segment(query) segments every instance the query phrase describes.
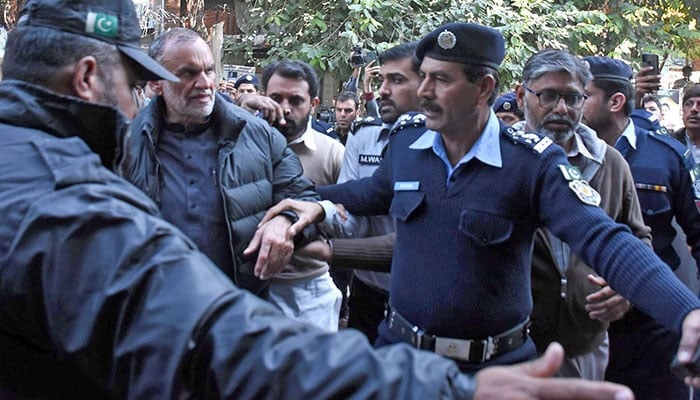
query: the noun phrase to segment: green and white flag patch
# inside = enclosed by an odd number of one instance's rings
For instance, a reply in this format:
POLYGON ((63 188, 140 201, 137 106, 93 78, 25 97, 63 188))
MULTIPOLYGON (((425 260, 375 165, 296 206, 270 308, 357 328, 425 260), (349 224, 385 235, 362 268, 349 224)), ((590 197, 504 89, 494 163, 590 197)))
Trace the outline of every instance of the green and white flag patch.
POLYGON ((113 37, 117 36, 118 30, 118 16, 102 13, 88 12, 86 22, 85 31, 88 33, 92 33, 107 37, 113 37))

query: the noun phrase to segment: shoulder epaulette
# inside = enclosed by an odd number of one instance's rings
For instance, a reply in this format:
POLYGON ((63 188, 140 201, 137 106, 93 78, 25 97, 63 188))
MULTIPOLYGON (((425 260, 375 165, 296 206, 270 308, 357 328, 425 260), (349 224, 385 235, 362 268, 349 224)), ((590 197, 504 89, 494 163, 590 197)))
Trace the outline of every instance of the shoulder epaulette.
POLYGON ((661 135, 648 132, 649 139, 663 144, 668 147, 683 160, 687 168, 693 169, 695 164, 693 160, 692 151, 684 145, 674 138, 668 135, 661 135))
POLYGON ((332 124, 314 118, 313 120, 312 118, 312 128, 320 132, 325 134, 330 135, 334 132, 334 128, 332 124))
POLYGON ((549 138, 533 132, 526 132, 521 130, 517 130, 511 127, 507 127, 502 130, 502 134, 509 138, 514 143, 523 145, 540 154, 554 142, 549 138))
POLYGON ((357 118, 351 123, 350 132, 354 134, 356 130, 364 126, 380 126, 384 123, 380 118, 376 118, 371 116, 369 116, 362 118, 357 118))
POLYGON ((670 136, 670 132, 667 128, 663 127, 661 127, 659 128, 649 132, 653 133, 651 134, 657 135, 670 136))
POLYGON ((401 115, 397 120, 392 127, 390 134, 391 135, 395 134, 403 129, 410 128, 420 128, 425 126, 425 122, 426 118, 424 114, 413 112, 401 115))

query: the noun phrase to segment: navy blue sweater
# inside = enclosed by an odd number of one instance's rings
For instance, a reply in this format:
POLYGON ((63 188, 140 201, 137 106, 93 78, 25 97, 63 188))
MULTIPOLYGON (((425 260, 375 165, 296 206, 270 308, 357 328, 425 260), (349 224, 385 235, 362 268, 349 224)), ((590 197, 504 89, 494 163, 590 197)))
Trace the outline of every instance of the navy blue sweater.
MULTIPOLYGON (((390 213, 397 219, 397 235, 394 252, 390 298, 391 305, 412 323, 435 335, 462 338, 482 338, 502 332, 525 320, 531 312, 530 271, 533 234, 536 228, 544 226, 566 242, 617 291, 664 324, 680 331, 682 320, 689 311, 700 306, 700 301, 685 287, 644 243, 632 235, 627 227, 613 222, 600 208, 582 203, 570 187, 558 165, 569 165, 560 146, 536 147, 537 141, 529 143, 503 124, 500 138, 503 167, 497 168, 473 159, 456 171, 450 188, 446 184, 447 174, 444 162, 430 149, 408 149, 425 130, 423 126, 412 126, 393 136, 381 166, 372 177, 317 189, 323 198, 345 205, 352 214, 369 215, 390 213), (396 182, 418 182, 417 190, 394 190, 396 182)), ((534 355, 534 345, 521 348, 496 358, 487 364, 515 362, 534 355)), ((386 343, 399 340, 383 324, 379 332, 386 343)), ((417 187, 414 183, 403 188, 417 187)))

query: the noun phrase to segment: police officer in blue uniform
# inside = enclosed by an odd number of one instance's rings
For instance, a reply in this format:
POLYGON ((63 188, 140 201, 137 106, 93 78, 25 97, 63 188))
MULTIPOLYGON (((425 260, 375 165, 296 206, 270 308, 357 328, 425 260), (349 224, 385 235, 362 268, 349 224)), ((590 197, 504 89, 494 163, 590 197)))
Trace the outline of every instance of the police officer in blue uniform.
MULTIPOLYGON (((607 57, 587 57, 586 60, 595 79, 585 87, 589 97, 584 108, 584 122, 596 131, 601 138, 618 149, 629 163, 643 215, 644 222, 652 229, 652 242, 655 253, 663 260, 668 270, 676 270, 681 261, 672 243, 677 233, 672 224, 674 218, 685 234, 696 264, 700 261, 700 216, 694 202, 693 173, 694 162, 691 154, 682 144, 665 134, 649 113, 643 110, 633 110, 632 70, 625 62, 607 57)), ((679 338, 678 332, 661 325, 646 313, 635 306, 622 320, 612 323, 609 330, 610 340, 610 359, 605 379, 630 385, 638 399, 688 399, 688 388, 667 369, 674 356, 679 338)))
MULTIPOLYGON (((563 151, 547 137, 515 130, 498 121, 491 108, 498 83, 498 68, 505 54, 504 37, 496 30, 475 24, 452 23, 440 27, 421 40, 416 51, 422 80, 418 90, 425 116, 404 118, 391 140, 380 167, 371 177, 321 189, 323 197, 342 204, 353 214, 375 215, 388 212, 396 218, 397 230, 391 273, 390 307, 380 327, 377 345, 402 342, 455 359, 463 371, 475 371, 489 365, 513 363, 534 357, 537 351, 527 332, 528 317, 532 309, 529 280, 534 230, 543 226, 562 239, 623 296, 680 334, 683 326, 684 339, 680 359, 687 362, 700 336, 700 300, 679 282, 659 258, 625 226, 614 223, 597 205, 601 198, 570 166, 563 151)), ((295 209, 300 218, 291 231, 309 222, 320 222, 323 208, 313 203, 287 200, 269 210, 268 217, 284 209, 295 209)), ((577 108, 584 100, 584 93, 563 93, 557 99, 577 108)), ((255 268, 267 269, 262 262, 255 268)))
POLYGON ((516 98, 515 92, 508 92, 498 97, 493 105, 493 109, 497 117, 506 123, 507 125, 512 126, 516 123, 524 120, 524 115, 523 111, 519 109, 516 98))

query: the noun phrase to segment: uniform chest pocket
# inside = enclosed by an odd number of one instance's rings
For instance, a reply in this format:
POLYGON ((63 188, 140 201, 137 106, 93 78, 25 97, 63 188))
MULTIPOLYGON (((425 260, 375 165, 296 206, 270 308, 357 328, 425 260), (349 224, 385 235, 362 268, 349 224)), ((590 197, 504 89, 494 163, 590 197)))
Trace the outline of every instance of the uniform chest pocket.
POLYGON ((425 197, 425 193, 417 191, 397 191, 394 195, 390 208, 390 214, 398 220, 405 223, 416 211, 423 202, 425 197))
POLYGON ((666 194, 659 191, 638 189, 637 192, 642 210, 642 213, 646 216, 653 216, 665 214, 671 212, 671 204, 666 194))
POLYGON ((487 246, 499 244, 506 242, 511 237, 513 230, 513 223, 510 219, 500 216, 479 211, 466 209, 461 211, 458 229, 461 233, 465 235, 479 246, 487 246))

